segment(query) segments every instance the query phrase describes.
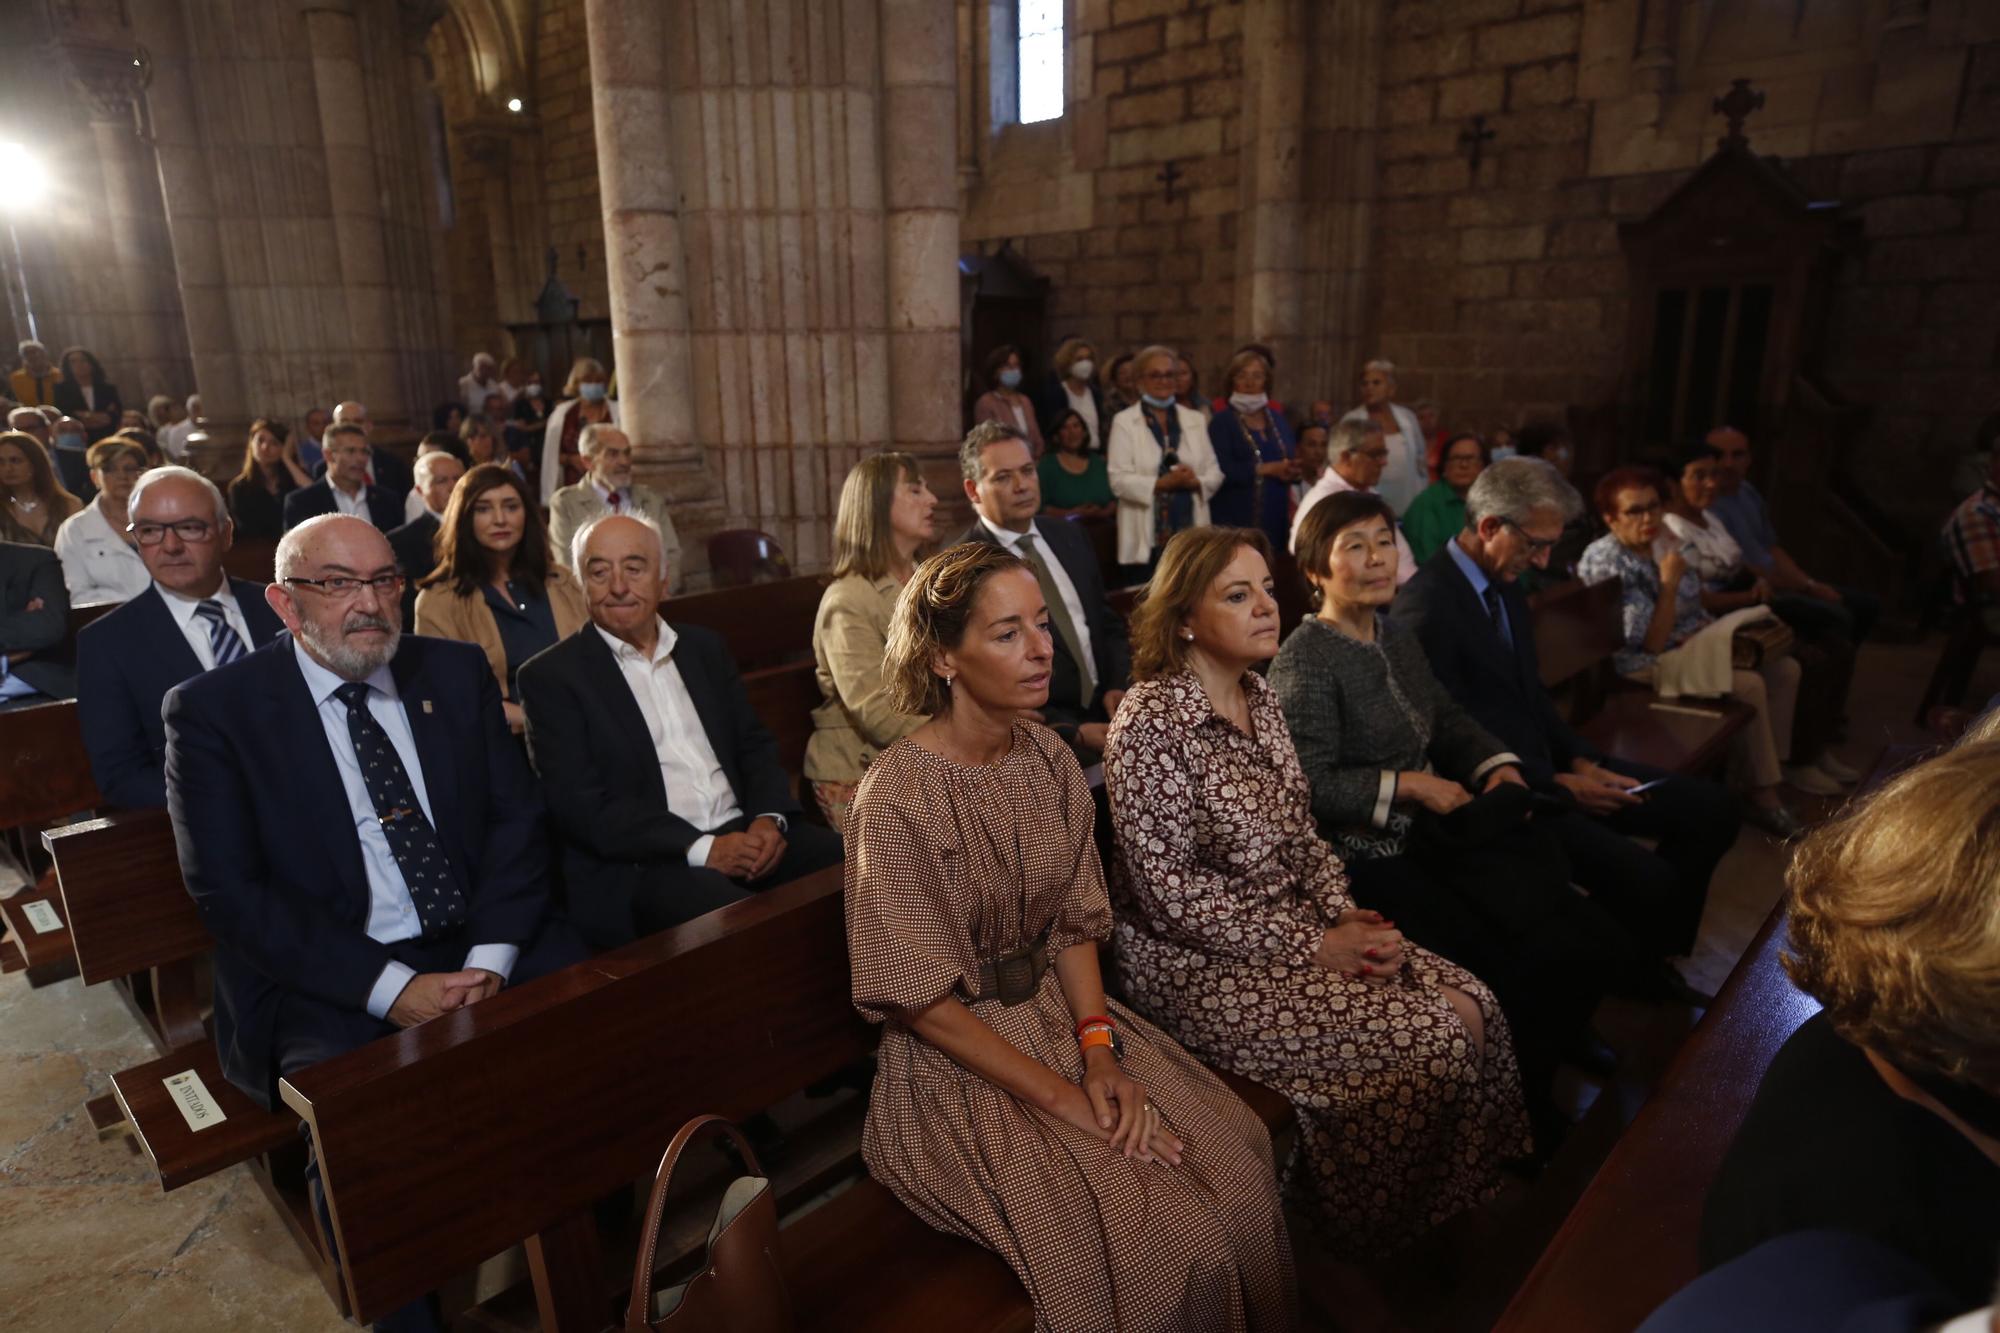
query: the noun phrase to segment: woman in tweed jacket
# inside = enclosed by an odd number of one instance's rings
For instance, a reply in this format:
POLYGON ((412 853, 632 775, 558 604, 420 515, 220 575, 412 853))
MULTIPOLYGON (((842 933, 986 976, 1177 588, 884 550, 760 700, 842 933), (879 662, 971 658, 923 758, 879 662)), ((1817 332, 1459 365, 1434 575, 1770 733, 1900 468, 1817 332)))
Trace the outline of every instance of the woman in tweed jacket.
POLYGON ((1269 671, 1312 792, 1312 809, 1324 834, 1347 862, 1356 901, 1393 919, 1408 938, 1479 975, 1494 989, 1513 1030, 1538 1143, 1548 1149, 1562 1128, 1547 1092, 1554 1065, 1582 1045, 1590 1016, 1612 979, 1642 974, 1631 940, 1602 910, 1569 889, 1569 865, 1558 841, 1519 815, 1527 803, 1516 759, 1443 692, 1415 638, 1382 615, 1395 592, 1397 556, 1391 512, 1380 496, 1348 491, 1328 498, 1306 515, 1295 550, 1319 607, 1284 643, 1269 671), (1485 802, 1518 805, 1478 819, 1496 830, 1485 832, 1445 818, 1474 800, 1510 786, 1523 789, 1485 802))

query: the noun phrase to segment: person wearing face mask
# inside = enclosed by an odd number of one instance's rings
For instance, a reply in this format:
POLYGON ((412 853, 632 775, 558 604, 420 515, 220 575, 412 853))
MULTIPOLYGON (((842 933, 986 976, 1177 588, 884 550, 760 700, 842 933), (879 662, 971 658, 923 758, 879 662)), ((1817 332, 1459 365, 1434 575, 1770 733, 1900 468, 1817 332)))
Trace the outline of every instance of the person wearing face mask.
POLYGON ((505 468, 486 463, 467 472, 450 494, 436 539, 437 565, 423 580, 415 605, 415 632, 477 644, 485 653, 499 687, 508 724, 518 735, 525 722, 515 682, 520 664, 584 626, 589 618, 578 581, 568 568, 553 559, 539 510, 525 484, 505 468))
POLYGON ((587 356, 576 360, 563 391, 563 399, 549 415, 544 433, 538 481, 541 502, 546 506, 557 489, 582 482, 590 467, 577 448, 583 427, 594 424, 619 424, 619 405, 608 397, 610 376, 601 362, 587 356))
POLYGON ((1110 420, 1094 377, 1097 367, 1093 345, 1083 338, 1071 337, 1060 342, 1052 359, 1052 373, 1037 396, 1039 427, 1044 439, 1051 438, 1064 413, 1074 411, 1083 419, 1087 435, 1085 449, 1092 453, 1103 453, 1110 420))
POLYGON ((1018 348, 1010 344, 1002 344, 989 355, 986 364, 987 391, 974 403, 973 422, 995 421, 1014 428, 1028 441, 1033 455, 1038 459, 1044 454, 1044 441, 1034 404, 1020 389, 1024 375, 1022 358, 1018 348))
POLYGON ((1175 401, 1175 351, 1155 344, 1132 358, 1142 398, 1114 417, 1107 452, 1107 468, 1117 503, 1117 558, 1127 582, 1141 582, 1148 576, 1158 551, 1175 532, 1210 524, 1210 501, 1225 480, 1209 442, 1207 424, 1199 413, 1175 401))
POLYGON ((1224 374, 1230 396, 1209 423, 1210 440, 1225 480, 1211 501, 1211 520, 1218 526, 1253 527, 1263 531, 1275 547, 1284 545, 1288 532, 1291 506, 1288 487, 1299 475, 1295 441, 1290 425, 1268 396, 1274 384, 1271 368, 1259 351, 1245 348, 1233 357, 1224 374))
POLYGON ((52 463, 66 488, 86 502, 95 496, 96 487, 90 476, 87 455, 90 444, 88 432, 83 423, 68 415, 61 415, 50 430, 49 452, 52 463))

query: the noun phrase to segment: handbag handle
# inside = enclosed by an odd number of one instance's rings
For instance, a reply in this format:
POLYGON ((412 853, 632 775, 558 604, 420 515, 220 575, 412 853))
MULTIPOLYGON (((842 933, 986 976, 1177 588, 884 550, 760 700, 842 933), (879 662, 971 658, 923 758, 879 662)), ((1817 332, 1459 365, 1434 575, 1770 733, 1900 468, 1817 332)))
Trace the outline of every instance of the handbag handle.
POLYGON ((649 1328, 650 1303, 658 1238, 663 1218, 664 1206, 675 1167, 687 1146, 698 1136, 712 1128, 726 1134, 733 1142, 750 1172, 759 1178, 765 1174, 748 1141, 732 1123, 720 1115, 708 1114, 692 1118, 680 1127, 666 1149, 657 1170, 648 1208, 647 1222, 640 1248, 627 1308, 626 1329, 649 1328))

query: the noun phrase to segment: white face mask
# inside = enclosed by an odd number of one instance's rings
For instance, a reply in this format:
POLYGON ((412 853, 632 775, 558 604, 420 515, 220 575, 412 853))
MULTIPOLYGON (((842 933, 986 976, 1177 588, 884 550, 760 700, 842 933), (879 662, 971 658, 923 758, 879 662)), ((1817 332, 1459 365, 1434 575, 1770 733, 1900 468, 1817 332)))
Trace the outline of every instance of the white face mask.
POLYGON ((1073 362, 1069 373, 1072 379, 1083 381, 1088 381, 1095 372, 1095 362, 1088 358, 1084 358, 1073 362))
POLYGON ((537 381, 531 381, 523 388, 523 395, 530 397, 539 397, 542 393, 542 385, 537 381))
POLYGON ((1262 410, 1268 405, 1268 396, 1263 393, 1233 393, 1230 398, 1231 406, 1241 413, 1254 413, 1262 410))

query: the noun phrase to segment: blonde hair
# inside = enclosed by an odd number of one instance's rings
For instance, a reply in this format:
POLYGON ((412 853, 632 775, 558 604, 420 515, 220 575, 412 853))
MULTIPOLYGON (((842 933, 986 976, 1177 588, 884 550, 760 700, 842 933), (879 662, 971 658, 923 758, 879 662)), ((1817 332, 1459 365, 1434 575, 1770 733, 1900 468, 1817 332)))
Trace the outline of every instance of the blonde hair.
POLYGON ((1067 378, 1070 368, 1084 350, 1093 348, 1091 340, 1080 337, 1071 337, 1063 340, 1058 346, 1052 359, 1052 368, 1057 372, 1058 378, 1067 378))
POLYGON ((608 381, 608 375, 602 363, 592 357, 581 357, 575 361, 561 392, 562 399, 573 399, 579 396, 579 385, 586 376, 594 375, 603 377, 608 381))
POLYGON ((967 542, 930 557, 919 566, 896 600, 886 644, 883 670, 891 707, 907 714, 933 715, 948 710, 951 694, 935 670, 936 654, 962 643, 981 587, 995 574, 1009 570, 1032 571, 1024 561, 999 546, 981 542, 967 542))
POLYGON ((1819 999, 1840 1035, 1913 1073, 1932 1072, 2000 1094, 2000 898, 2000 740, 1961 744, 1907 771, 1811 834, 1799 847, 1788 873, 1791 948, 1783 963, 1799 987, 1819 999))
POLYGON ((1272 556, 1269 542, 1262 530, 1226 527, 1186 528, 1170 538, 1132 616, 1130 626, 1132 677, 1134 683, 1179 672, 1185 665, 1190 645, 1179 633, 1183 621, 1243 546, 1258 551, 1269 567, 1272 556))
POLYGON ((916 459, 907 453, 890 451, 864 458, 849 471, 841 490, 833 532, 834 560, 833 576, 838 578, 853 574, 872 580, 886 577, 896 557, 889 518, 897 487, 906 482, 922 482, 921 472, 916 459))

